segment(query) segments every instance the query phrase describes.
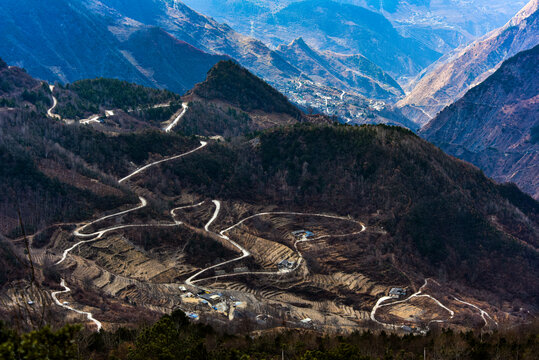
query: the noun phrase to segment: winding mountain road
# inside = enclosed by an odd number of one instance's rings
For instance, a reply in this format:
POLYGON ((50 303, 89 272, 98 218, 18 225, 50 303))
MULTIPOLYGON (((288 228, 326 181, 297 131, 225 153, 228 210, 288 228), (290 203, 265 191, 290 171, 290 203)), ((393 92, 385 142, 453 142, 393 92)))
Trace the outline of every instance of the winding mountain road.
MULTIPOLYGON (((140 204, 136 207, 108 215, 102 217, 85 224, 79 227, 73 231, 73 235, 80 238, 86 238, 87 240, 81 240, 64 251, 60 260, 55 263, 57 265, 63 263, 71 252, 78 247, 83 244, 99 240, 106 233, 120 229, 138 227, 169 227, 181 225, 183 223, 175 219, 175 211, 181 209, 202 205, 203 202, 193 205, 189 205, 175 208, 170 211, 171 216, 174 222, 165 224, 133 224, 121 225, 99 230, 92 233, 83 233, 84 229, 94 224, 113 217, 117 217, 143 208, 147 206, 147 200, 143 197, 139 195, 140 204)), ((52 298, 57 305, 80 314, 85 314, 87 318, 95 323, 99 332, 102 326, 100 322, 94 318, 92 314, 88 312, 84 312, 62 303, 57 298, 58 294, 70 292, 70 288, 66 284, 63 278, 60 283, 64 290, 51 293, 52 298)), ((195 149, 179 155, 173 156, 157 161, 151 163, 136 170, 124 178, 119 180, 119 184, 125 181, 151 167, 162 163, 168 161, 174 160, 182 157, 204 148, 208 142, 201 141, 200 146, 195 149)))
POLYGON ((493 321, 494 322, 496 326, 498 326, 498 322, 493 319, 488 313, 477 306, 468 302, 461 300, 453 296, 454 299, 459 302, 474 308, 477 310, 479 310, 481 316, 485 324, 484 323, 484 327, 488 326, 487 316, 491 321, 493 321))
POLYGON ((52 292, 51 295, 53 299, 54 302, 59 306, 82 315, 86 315, 87 319, 91 321, 96 325, 98 333, 101 330, 102 326, 101 322, 96 319, 93 317, 92 313, 79 310, 76 309, 70 306, 59 301, 57 297, 60 294, 62 294, 70 292, 71 290, 66 284, 64 279, 61 279, 61 283, 60 285, 65 289, 61 291, 52 292))
POLYGON ((53 113, 53 111, 56 107, 58 103, 58 102, 55 96, 52 94, 54 90, 54 85, 49 85, 49 89, 50 89, 53 102, 53 103, 52 107, 47 110, 47 115, 51 118, 57 119, 61 120, 61 119, 60 115, 56 114, 53 113))
MULTIPOLYGON (((419 290, 415 293, 411 295, 407 298, 403 300, 391 302, 383 305, 384 302, 393 298, 389 296, 380 297, 371 311, 370 316, 371 320, 387 328, 395 330, 401 327, 393 324, 384 323, 376 319, 375 315, 377 310, 382 307, 389 306, 393 306, 393 305, 406 302, 416 297, 425 297, 429 298, 435 302, 439 306, 450 313, 450 318, 447 320, 451 320, 455 314, 455 312, 444 305, 437 299, 427 294, 422 294, 423 289, 427 286, 429 279, 425 279, 425 282, 419 290)), ((428 324, 436 322, 441 323, 448 321, 446 320, 431 320, 428 324)), ((428 331, 428 325, 427 328, 428 331)))

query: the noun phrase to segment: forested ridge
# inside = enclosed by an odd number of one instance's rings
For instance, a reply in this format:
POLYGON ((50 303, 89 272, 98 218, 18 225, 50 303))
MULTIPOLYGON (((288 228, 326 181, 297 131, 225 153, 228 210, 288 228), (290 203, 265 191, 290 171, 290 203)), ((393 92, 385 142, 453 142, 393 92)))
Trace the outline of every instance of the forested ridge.
POLYGON ((485 334, 447 330, 430 332, 425 336, 406 335, 402 336, 367 331, 338 336, 332 335, 323 336, 307 331, 294 331, 272 332, 253 336, 231 335, 219 332, 208 326, 189 322, 185 314, 178 310, 164 316, 154 324, 131 329, 121 328, 112 332, 104 331, 92 334, 80 333, 80 326, 68 325, 58 330, 52 330, 48 327, 27 333, 20 334, 0 324, 0 356, 4 359, 38 359, 153 360, 184 360, 266 360, 275 359, 314 360, 423 360, 426 353, 428 359, 467 360, 498 359, 513 360, 533 360, 539 350, 538 324, 525 326, 517 329, 485 334))
MULTIPOLYGON (((180 96, 170 91, 150 88, 115 79, 98 78, 96 79, 80 80, 64 86, 59 86, 59 94, 58 98, 60 103, 56 111, 61 116, 67 118, 81 118, 90 114, 98 114, 103 109, 121 109, 125 111, 134 110, 148 110, 154 105, 174 103, 177 104, 181 103, 180 96)), ((153 118, 151 115, 147 118, 153 118)))

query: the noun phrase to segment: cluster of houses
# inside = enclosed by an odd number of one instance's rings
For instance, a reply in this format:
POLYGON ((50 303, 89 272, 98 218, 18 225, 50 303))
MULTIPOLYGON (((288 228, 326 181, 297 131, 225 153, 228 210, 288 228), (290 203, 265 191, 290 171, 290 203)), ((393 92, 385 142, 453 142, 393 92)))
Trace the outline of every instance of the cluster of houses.
MULTIPOLYGON (((229 303, 223 294, 200 290, 197 294, 194 294, 188 290, 185 286, 180 286, 179 288, 183 293, 181 296, 182 302, 194 304, 195 310, 204 311, 208 308, 226 315, 229 310, 233 312, 233 309, 243 307, 243 303, 239 301, 234 301, 234 299, 230 298, 233 302, 229 303)), ((186 315, 195 321, 199 318, 197 313, 193 312, 190 312, 186 315)))

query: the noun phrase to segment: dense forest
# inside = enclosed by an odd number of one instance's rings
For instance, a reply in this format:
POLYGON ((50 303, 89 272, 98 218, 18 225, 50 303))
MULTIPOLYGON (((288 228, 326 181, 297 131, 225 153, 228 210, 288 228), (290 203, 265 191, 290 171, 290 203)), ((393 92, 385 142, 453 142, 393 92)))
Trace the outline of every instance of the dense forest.
MULTIPOLYGON (((58 93, 58 98, 59 104, 56 110, 58 114, 65 118, 73 119, 80 118, 93 114, 99 114, 102 109, 121 109, 125 111, 138 111, 147 110, 150 112, 145 116, 149 119, 159 111, 149 111, 154 105, 174 103, 177 111, 179 103, 181 106, 180 96, 167 90, 154 89, 138 85, 115 79, 97 78, 99 79, 82 80, 63 86, 59 86, 58 93)), ((173 113, 164 120, 169 118, 173 113)))
POLYGON ((33 359, 158 360, 247 360, 280 359, 313 360, 424 360, 425 353, 427 359, 462 360, 484 360, 488 359, 527 360, 535 359, 539 349, 538 324, 501 332, 488 333, 458 332, 447 330, 430 331, 426 336, 407 335, 403 336, 367 331, 338 336, 322 336, 306 331, 273 332, 250 336, 232 335, 221 333, 206 325, 191 323, 182 311, 178 310, 163 317, 155 323, 134 329, 121 328, 113 332, 88 333, 80 331, 80 326, 68 325, 54 331, 47 327, 27 333, 19 334, 0 323, 0 357, 7 360, 24 359, 33 359))

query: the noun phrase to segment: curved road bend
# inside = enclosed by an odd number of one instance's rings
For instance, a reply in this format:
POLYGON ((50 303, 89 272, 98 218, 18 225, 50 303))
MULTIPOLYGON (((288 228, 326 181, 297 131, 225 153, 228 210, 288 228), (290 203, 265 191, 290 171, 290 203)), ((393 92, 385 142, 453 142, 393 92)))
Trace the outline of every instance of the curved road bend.
POLYGON ((182 111, 174 120, 172 123, 167 126, 164 130, 166 132, 170 132, 177 124, 185 114, 187 112, 188 108, 188 104, 187 102, 183 102, 182 105, 183 110, 182 111))
MULTIPOLYGON (((425 279, 425 282, 417 292, 411 295, 407 298, 403 300, 397 301, 392 302, 384 304, 382 303, 393 298, 389 296, 384 296, 379 299, 378 300, 372 310, 370 316, 371 320, 383 326, 392 329, 396 329, 400 326, 381 322, 375 318, 376 311, 381 307, 390 306, 397 304, 406 302, 410 300, 415 297, 427 297, 436 302, 436 304, 450 313, 449 321, 453 318, 455 314, 453 310, 450 309, 444 305, 437 299, 431 296, 432 295, 422 294, 423 289, 425 288, 428 283, 429 279, 425 279)), ((432 320, 428 323, 437 322, 439 323, 446 322, 446 320, 432 320)))
MULTIPOLYGON (((176 226, 183 223, 174 219, 175 211, 180 209, 192 207, 201 205, 202 203, 180 207, 171 210, 171 215, 174 221, 172 224, 140 224, 122 225, 100 230, 90 234, 81 233, 84 229, 91 225, 109 218, 122 215, 142 208, 148 205, 146 199, 141 196, 139 198, 141 203, 136 207, 105 216, 90 222, 74 230, 73 234, 78 237, 87 238, 91 239, 80 241, 64 251, 61 259, 56 264, 60 264, 66 259, 70 252, 82 244, 100 239, 105 233, 120 229, 132 227, 144 227, 167 226, 176 226)), ((59 302, 57 298, 58 294, 70 292, 70 290, 65 284, 64 278, 61 283, 65 290, 51 293, 52 298, 57 305, 67 309, 87 316, 87 318, 95 323, 99 332, 102 326, 100 322, 94 318, 91 313, 77 310, 69 306, 59 302)), ((119 180, 120 183, 141 172, 152 166, 168 161, 176 159, 192 153, 206 146, 207 142, 201 141, 201 146, 195 149, 185 153, 167 158, 154 162, 136 170, 125 178, 119 180)), ((54 109, 54 105, 48 112, 49 114, 54 109)), ((53 103, 56 104, 56 100, 53 96, 53 103)), ((51 84, 51 92, 54 88, 51 84)))

